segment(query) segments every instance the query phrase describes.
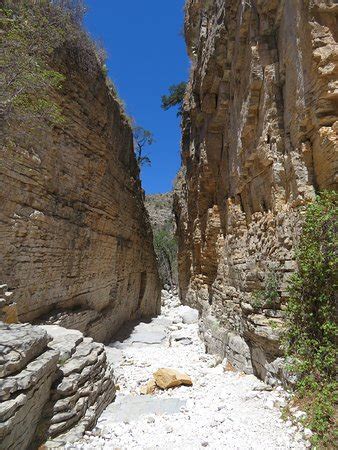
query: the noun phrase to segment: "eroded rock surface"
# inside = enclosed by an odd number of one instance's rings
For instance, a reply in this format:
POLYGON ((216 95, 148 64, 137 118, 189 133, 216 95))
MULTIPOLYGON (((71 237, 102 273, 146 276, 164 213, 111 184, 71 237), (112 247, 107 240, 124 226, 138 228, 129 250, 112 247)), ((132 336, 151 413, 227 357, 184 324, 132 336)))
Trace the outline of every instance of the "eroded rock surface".
POLYGON ((92 338, 86 338, 78 330, 70 330, 57 326, 32 326, 28 324, 16 324, 11 325, 0 323, 0 431, 1 449, 25 449, 31 444, 36 447, 47 440, 46 446, 54 448, 81 437, 85 430, 91 429, 104 408, 115 398, 115 388, 112 366, 108 363, 103 344, 93 342, 92 338))
POLYGON ((6 325, 0 322, 0 350, 1 358, 0 365, 1 369, 0 378, 0 435, 1 449, 23 449, 27 447, 33 438, 42 413, 43 408, 49 397, 52 383, 57 370, 58 352, 47 347, 48 343, 51 339, 44 330, 28 325, 6 325))
POLYGON ((338 116, 338 69, 337 22, 338 6, 336 2, 316 0, 306 2, 290 0, 210 1, 188 0, 186 4, 185 34, 192 63, 192 70, 184 104, 182 148, 182 165, 174 197, 174 207, 177 220, 179 247, 179 282, 182 301, 199 309, 201 316, 201 331, 209 351, 228 356, 234 366, 272 382, 281 376, 282 358, 280 335, 287 298, 287 280, 295 267, 293 252, 298 239, 304 205, 313 199, 316 191, 336 188, 338 116))
POLYGON ((1 185, 0 196, 1 209, 0 266, 0 281, 5 281, 15 296, 18 319, 22 322, 42 321, 80 330, 98 341, 108 340, 126 320, 156 314, 160 307, 160 289, 149 221, 143 202, 143 192, 140 185, 139 172, 133 150, 133 141, 131 128, 113 91, 109 86, 93 54, 86 54, 91 70, 86 71, 77 63, 78 59, 64 49, 57 49, 53 68, 61 72, 65 77, 62 90, 54 94, 56 104, 60 106, 63 117, 63 124, 41 139, 41 145, 22 147, 12 144, 0 150, 1 185))

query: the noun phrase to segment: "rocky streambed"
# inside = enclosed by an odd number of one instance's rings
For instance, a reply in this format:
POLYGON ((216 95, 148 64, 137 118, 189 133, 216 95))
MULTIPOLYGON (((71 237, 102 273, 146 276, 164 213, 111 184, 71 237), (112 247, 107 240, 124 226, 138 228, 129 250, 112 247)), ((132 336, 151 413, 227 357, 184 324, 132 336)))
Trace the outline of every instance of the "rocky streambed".
POLYGON ((181 305, 175 295, 162 291, 162 314, 150 321, 134 324, 106 348, 108 359, 114 364, 117 389, 116 401, 108 406, 100 417, 94 430, 85 433, 82 440, 65 445, 67 449, 205 449, 303 449, 311 446, 307 440, 311 432, 281 419, 281 407, 286 403, 288 394, 280 388, 273 390, 254 376, 235 371, 226 361, 219 362, 216 357, 206 354, 204 346, 198 335, 197 311, 181 305), (193 385, 164 390, 156 389, 152 394, 142 395, 148 382, 153 379, 153 374, 160 368, 171 368, 186 373, 191 377, 193 385))

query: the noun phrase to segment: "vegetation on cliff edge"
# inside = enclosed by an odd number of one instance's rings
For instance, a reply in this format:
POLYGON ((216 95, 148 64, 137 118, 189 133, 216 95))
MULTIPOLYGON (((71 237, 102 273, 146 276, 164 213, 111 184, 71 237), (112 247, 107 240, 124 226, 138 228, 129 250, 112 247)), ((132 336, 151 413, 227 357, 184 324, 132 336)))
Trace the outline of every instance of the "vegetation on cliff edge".
POLYGON ((183 101, 187 84, 186 82, 182 82, 176 85, 171 85, 169 88, 169 94, 167 95, 163 95, 161 99, 161 106, 163 110, 167 110, 175 106, 178 106, 178 109, 177 116, 181 116, 183 112, 183 101))
POLYGON ((40 145, 47 137, 51 128, 55 126, 62 126, 64 120, 60 106, 55 100, 55 92, 62 88, 65 76, 57 64, 57 53, 68 53, 75 65, 86 73, 101 73, 106 80, 107 86, 116 100, 120 103, 122 115, 129 121, 122 104, 118 97, 115 86, 108 77, 105 63, 106 57, 104 49, 92 40, 82 25, 84 15, 86 8, 83 0, 2 0, 0 7, 1 70, 0 79, 0 116, 1 128, 5 133, 6 145, 30 144, 34 147, 40 145))

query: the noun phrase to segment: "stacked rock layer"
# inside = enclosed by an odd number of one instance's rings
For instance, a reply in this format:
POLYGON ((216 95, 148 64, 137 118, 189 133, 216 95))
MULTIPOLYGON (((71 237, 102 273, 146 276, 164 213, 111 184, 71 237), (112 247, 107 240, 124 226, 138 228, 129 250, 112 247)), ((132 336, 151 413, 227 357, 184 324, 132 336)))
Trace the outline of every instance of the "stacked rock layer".
POLYGON ((85 338, 79 331, 66 329, 58 326, 32 326, 28 324, 15 324, 9 325, 0 323, 0 347, 1 353, 0 370, 0 447, 6 449, 23 449, 30 446, 35 447, 47 440, 47 446, 55 448, 80 437, 85 430, 92 427, 103 410, 115 397, 115 388, 112 368, 107 362, 103 344, 96 343, 90 338, 85 338))
POLYGON ((40 139, 38 145, 12 143, 1 149, 0 158, 1 180, 0 201, 1 205, 0 278, 15 295, 18 319, 22 322, 31 322, 42 318, 46 323, 55 323, 79 330, 99 341, 108 340, 126 320, 158 313, 160 306, 160 290, 150 224, 143 202, 143 192, 140 185, 139 172, 133 150, 133 141, 131 128, 112 88, 108 86, 107 81, 94 55, 85 55, 92 60, 88 71, 77 62, 79 58, 63 49, 56 49, 53 67, 65 76, 62 89, 54 94, 55 103, 60 106, 63 122, 40 139))
POLYGON ((338 114, 338 62, 337 27, 338 5, 333 1, 267 0, 188 0, 186 4, 185 34, 192 65, 191 76, 184 103, 182 149, 182 167, 178 177, 174 199, 179 243, 179 277, 182 301, 201 310, 201 330, 209 350, 227 356, 234 366, 273 383, 281 374, 282 353, 280 347, 280 335, 287 298, 287 281, 295 267, 294 251, 300 231, 304 206, 313 199, 317 191, 336 189, 338 114))

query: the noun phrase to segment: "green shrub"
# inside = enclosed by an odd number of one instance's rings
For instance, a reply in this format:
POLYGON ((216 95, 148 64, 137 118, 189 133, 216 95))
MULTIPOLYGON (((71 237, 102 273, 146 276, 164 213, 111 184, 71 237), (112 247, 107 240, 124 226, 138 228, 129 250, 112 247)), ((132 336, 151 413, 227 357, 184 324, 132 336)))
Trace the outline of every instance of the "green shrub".
POLYGON ((64 52, 70 55, 70 60, 86 73, 96 73, 101 70, 104 76, 104 68, 105 58, 103 50, 92 41, 82 26, 82 21, 85 8, 83 0, 41 0, 32 2, 31 0, 2 0, 0 8, 1 47, 0 104, 0 114, 1 128, 5 131, 6 143, 17 145, 23 144, 26 148, 30 145, 34 146, 41 145, 51 128, 56 125, 62 125, 64 120, 61 109, 55 99, 55 92, 61 88, 65 78, 64 74, 54 68, 58 53, 64 52))
POLYGON ((171 287, 175 284, 177 268, 177 243, 174 235, 172 230, 165 227, 160 229, 154 230, 154 248, 157 256, 158 266, 160 277, 163 285, 168 283, 171 287))
POLYGON ((161 98, 161 107, 163 110, 167 110, 175 106, 178 106, 178 111, 177 116, 178 116, 182 115, 183 111, 183 102, 186 88, 187 84, 186 82, 182 82, 176 85, 171 85, 169 88, 169 94, 167 95, 163 95, 161 98))
POLYGON ((50 92, 54 89, 59 89, 64 78, 62 74, 48 67, 48 61, 51 57, 55 45, 61 42, 62 37, 61 29, 50 23, 44 15, 42 9, 36 6, 31 6, 25 1, 18 2, 4 1, 5 6, 0 9, 0 22, 3 33, 1 37, 1 44, 3 51, 1 64, 3 69, 0 76, 1 92, 1 98, 0 103, 2 116, 6 124, 15 122, 17 128, 26 124, 30 131, 33 125, 39 126, 43 120, 58 124, 61 120, 61 114, 60 110, 51 97, 50 92))
POLYGON ((278 290, 279 284, 277 275, 275 270, 270 270, 266 275, 264 288, 252 293, 252 298, 251 303, 254 308, 275 308, 279 303, 280 295, 278 290))
POLYGON ((289 289, 290 296, 287 308, 287 323, 284 341, 286 353, 291 361, 290 369, 297 375, 296 392, 296 400, 300 403, 307 413, 307 424, 316 434, 315 441, 327 446, 332 440, 332 435, 337 385, 335 381, 336 369, 336 349, 337 327, 335 295, 337 276, 337 192, 323 192, 314 203, 308 206, 299 246, 296 255, 298 270, 291 276, 289 289))

